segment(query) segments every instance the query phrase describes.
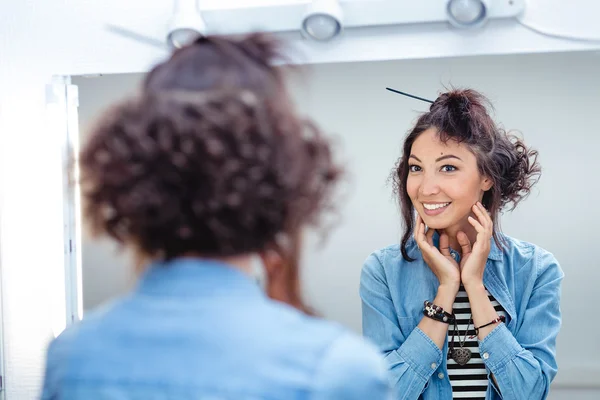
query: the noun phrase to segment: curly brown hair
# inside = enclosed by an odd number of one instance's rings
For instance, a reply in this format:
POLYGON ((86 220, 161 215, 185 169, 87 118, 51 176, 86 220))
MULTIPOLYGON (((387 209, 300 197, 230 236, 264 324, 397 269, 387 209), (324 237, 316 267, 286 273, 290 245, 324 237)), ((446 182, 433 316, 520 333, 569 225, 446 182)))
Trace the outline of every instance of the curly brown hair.
POLYGON ((421 133, 433 127, 437 129, 440 139, 444 142, 451 140, 466 144, 476 157, 480 174, 490 178, 493 184, 490 190, 484 193, 482 203, 490 213, 494 224, 494 239, 498 245, 502 245, 500 231, 499 212, 512 202, 512 211, 528 194, 541 175, 541 169, 537 160, 538 152, 527 147, 523 141, 514 134, 504 131, 495 124, 488 111, 492 106, 488 99, 480 93, 471 89, 454 89, 440 95, 430 107, 429 111, 421 115, 405 139, 403 146, 403 152, 392 173, 393 186, 402 212, 404 230, 401 242, 401 251, 404 259, 411 261, 415 260, 408 255, 406 247, 414 229, 414 210, 406 186, 409 170, 408 162, 413 143, 421 133))
POLYGON ((192 44, 174 52, 168 60, 158 65, 146 76, 139 94, 112 107, 101 116, 80 156, 82 196, 84 200, 84 211, 93 233, 107 235, 148 258, 168 260, 190 253, 219 258, 275 250, 286 262, 285 280, 270 290, 274 297, 303 309, 298 290, 298 236, 302 226, 319 223, 323 211, 332 207, 331 193, 342 170, 333 161, 329 143, 312 122, 299 117, 293 107, 286 90, 283 71, 272 64, 284 56, 282 43, 271 36, 258 33, 239 38, 220 36, 203 37, 192 44))

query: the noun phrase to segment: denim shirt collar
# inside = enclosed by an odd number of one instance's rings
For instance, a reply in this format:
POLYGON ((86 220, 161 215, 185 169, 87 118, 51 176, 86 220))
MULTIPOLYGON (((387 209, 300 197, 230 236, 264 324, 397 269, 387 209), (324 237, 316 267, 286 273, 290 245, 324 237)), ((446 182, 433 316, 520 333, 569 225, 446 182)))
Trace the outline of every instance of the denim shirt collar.
POLYGON ((264 297, 264 293, 257 282, 250 275, 231 265, 214 260, 191 258, 181 258, 172 260, 156 262, 149 264, 137 283, 137 291, 141 294, 171 297, 204 297, 208 296, 231 297, 264 297))

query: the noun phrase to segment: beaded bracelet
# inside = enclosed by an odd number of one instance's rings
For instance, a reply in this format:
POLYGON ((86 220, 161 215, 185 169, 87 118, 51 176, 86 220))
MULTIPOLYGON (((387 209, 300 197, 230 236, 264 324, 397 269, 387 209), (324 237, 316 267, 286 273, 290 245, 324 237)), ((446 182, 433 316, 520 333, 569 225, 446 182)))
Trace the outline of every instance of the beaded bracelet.
POLYGON ((455 322, 455 316, 447 312, 441 307, 436 305, 429 301, 424 302, 423 314, 427 317, 435 320, 441 322, 449 324, 455 322))
POLYGON ((497 318, 490 322, 486 324, 474 328, 475 334, 470 338, 473 338, 479 334, 479 330, 482 328, 501 322, 505 322, 505 317, 503 316, 498 316, 497 318))

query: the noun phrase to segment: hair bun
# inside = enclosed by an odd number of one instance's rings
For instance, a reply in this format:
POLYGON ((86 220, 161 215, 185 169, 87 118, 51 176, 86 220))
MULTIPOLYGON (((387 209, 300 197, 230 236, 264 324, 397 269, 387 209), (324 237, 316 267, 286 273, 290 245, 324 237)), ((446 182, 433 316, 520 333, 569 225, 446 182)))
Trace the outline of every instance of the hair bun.
POLYGON ((272 62, 277 58, 281 56, 281 42, 273 36, 262 33, 253 33, 243 37, 238 43, 240 49, 255 60, 258 60, 262 62, 272 62))
POLYGON ((453 91, 448 94, 447 101, 447 106, 450 112, 458 115, 463 114, 468 111, 470 103, 468 96, 462 91, 453 91))
POLYGON ((432 105, 430 109, 431 113, 440 113, 444 115, 444 122, 440 128, 452 136, 471 136, 475 130, 472 125, 474 122, 471 114, 472 108, 481 105, 480 96, 475 91, 468 90, 454 90, 441 94, 432 105))

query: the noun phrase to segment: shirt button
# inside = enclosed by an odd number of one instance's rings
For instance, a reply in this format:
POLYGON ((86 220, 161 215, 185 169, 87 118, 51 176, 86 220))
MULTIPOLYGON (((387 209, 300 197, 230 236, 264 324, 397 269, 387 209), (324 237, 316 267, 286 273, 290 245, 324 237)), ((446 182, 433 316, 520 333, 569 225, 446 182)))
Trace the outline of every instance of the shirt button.
POLYGON ((486 360, 489 359, 489 354, 486 352, 482 354, 483 358, 484 359, 486 360))
POLYGON ((439 372, 441 373, 438 374, 438 378, 440 379, 444 379, 444 373, 439 372))
POLYGON ((431 369, 435 370, 437 368, 437 364, 436 363, 432 363, 431 365, 431 369))

